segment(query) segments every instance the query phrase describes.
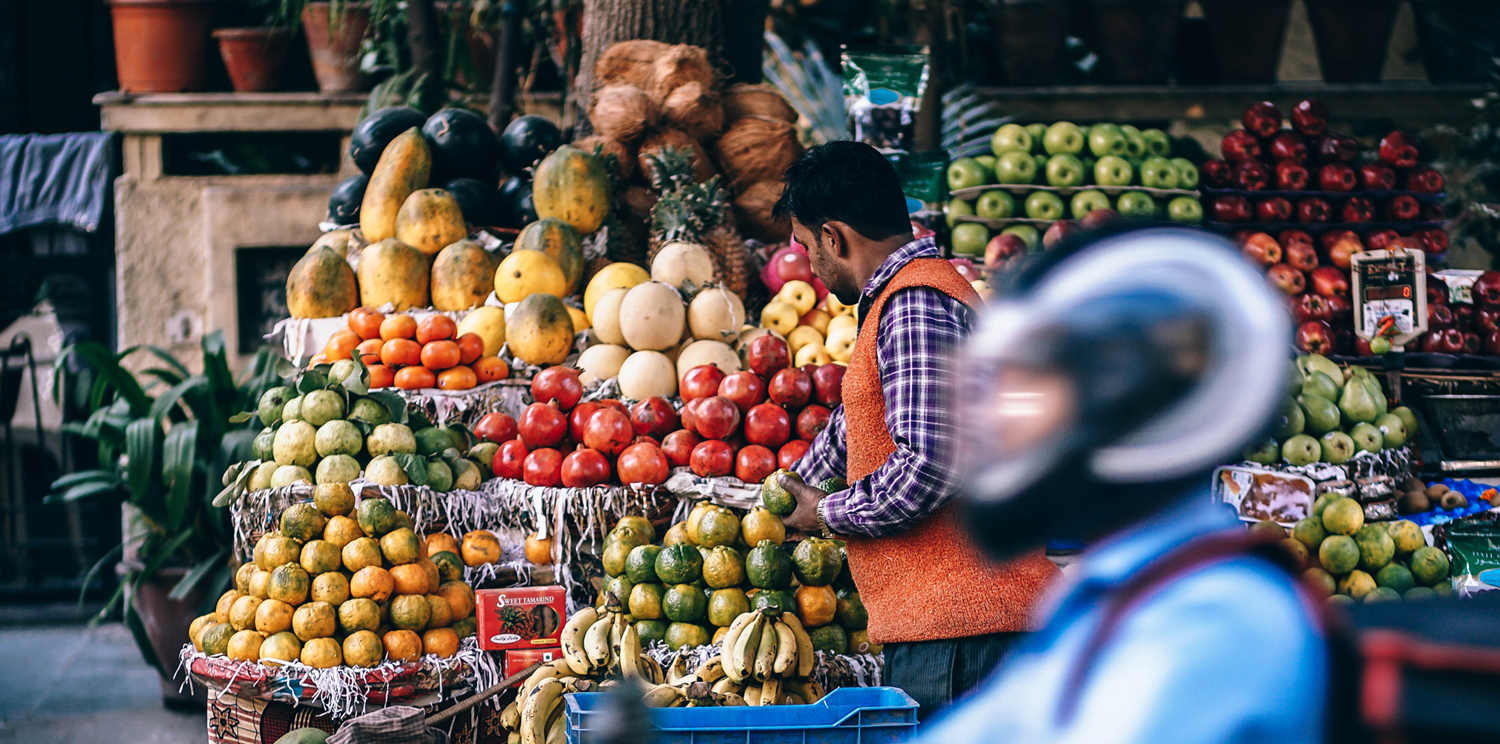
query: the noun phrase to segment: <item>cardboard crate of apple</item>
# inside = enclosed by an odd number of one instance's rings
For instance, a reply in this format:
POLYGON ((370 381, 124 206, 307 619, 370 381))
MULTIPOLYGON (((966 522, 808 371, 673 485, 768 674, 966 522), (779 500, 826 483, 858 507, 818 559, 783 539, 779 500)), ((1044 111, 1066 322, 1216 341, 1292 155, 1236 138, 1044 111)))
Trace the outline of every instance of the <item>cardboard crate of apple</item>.
POLYGON ((1390 410, 1379 380, 1361 366, 1342 367, 1320 354, 1306 354, 1298 357, 1293 367, 1283 411, 1270 437, 1261 445, 1246 452, 1246 460, 1264 465, 1304 466, 1319 462, 1340 465, 1362 454, 1403 447, 1419 435, 1416 415, 1404 405, 1390 410))
POLYGON ((1386 134, 1374 149, 1362 151, 1359 141, 1349 135, 1329 130, 1329 110, 1320 102, 1310 99, 1299 102, 1292 112, 1289 129, 1283 129, 1283 114, 1270 102, 1251 103, 1242 114, 1242 128, 1226 134, 1221 143, 1222 159, 1211 159, 1202 164, 1202 180, 1212 193, 1207 207, 1210 222, 1231 229, 1256 225, 1284 226, 1294 223, 1319 231, 1337 226, 1366 232, 1393 229, 1416 240, 1428 254, 1439 255, 1447 251, 1447 235, 1441 228, 1444 179, 1438 172, 1419 163, 1416 138, 1400 129, 1386 134))

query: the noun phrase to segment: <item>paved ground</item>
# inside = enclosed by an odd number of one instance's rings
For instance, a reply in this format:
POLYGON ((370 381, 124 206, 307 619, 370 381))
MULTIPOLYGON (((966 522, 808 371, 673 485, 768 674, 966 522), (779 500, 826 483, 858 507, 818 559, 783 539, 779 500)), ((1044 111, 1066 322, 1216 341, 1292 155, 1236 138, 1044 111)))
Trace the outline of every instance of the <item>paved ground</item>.
POLYGON ((205 717, 201 710, 181 712, 163 708, 157 674, 143 662, 128 630, 119 624, 106 624, 91 629, 81 623, 0 627, 0 743, 33 742, 95 744, 202 744, 207 741, 205 717))

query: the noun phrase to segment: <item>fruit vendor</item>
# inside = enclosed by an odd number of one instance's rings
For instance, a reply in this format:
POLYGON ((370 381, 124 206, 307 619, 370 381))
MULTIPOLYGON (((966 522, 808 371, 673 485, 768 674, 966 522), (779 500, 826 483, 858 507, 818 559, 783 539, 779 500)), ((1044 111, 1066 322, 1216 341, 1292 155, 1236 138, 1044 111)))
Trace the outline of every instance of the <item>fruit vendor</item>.
POLYGON ((1022 275, 1005 301, 988 309, 962 357, 961 400, 992 402, 966 412, 962 425, 968 525, 990 554, 1000 558, 1021 554, 1048 539, 1084 539, 1094 544, 1047 601, 1041 628, 1025 638, 987 686, 926 731, 924 741, 960 744, 969 742, 1131 744, 1308 743, 1322 741, 1328 650, 1278 545, 1256 555, 1233 511, 1209 496, 1210 474, 1266 431, 1281 409, 1291 325, 1281 301, 1223 240, 1185 229, 1149 228, 1060 245, 1022 275))
POLYGON ((813 148, 786 171, 786 188, 773 210, 779 218, 790 218, 795 238, 806 246, 814 272, 840 301, 858 307, 862 325, 842 384, 843 402, 794 470, 806 484, 835 477, 848 480, 848 488, 831 493, 783 478, 799 503, 785 521, 790 528, 846 540, 849 567, 868 612, 871 642, 885 645, 886 683, 903 689, 921 704, 924 717, 942 709, 985 677, 1029 624, 1038 595, 1058 570, 1038 551, 1004 564, 990 561, 968 539, 952 501, 959 486, 955 471, 954 378, 945 360, 967 335, 979 303, 976 292, 941 255, 933 238, 914 238, 897 172, 883 156, 866 144, 840 141, 813 148))

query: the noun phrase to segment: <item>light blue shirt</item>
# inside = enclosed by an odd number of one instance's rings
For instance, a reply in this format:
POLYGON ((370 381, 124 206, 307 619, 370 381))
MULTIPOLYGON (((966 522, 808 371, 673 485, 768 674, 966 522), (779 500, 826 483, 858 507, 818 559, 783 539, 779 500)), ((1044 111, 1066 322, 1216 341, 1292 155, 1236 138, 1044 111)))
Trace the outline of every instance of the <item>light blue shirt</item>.
POLYGON ((1070 670, 1100 621, 1108 593, 1151 560, 1197 536, 1239 525, 1231 511, 1201 493, 1097 545, 1049 596, 1039 613, 1044 625, 1002 662, 999 673, 923 732, 922 744, 1061 744, 1313 744, 1321 741, 1327 674, 1326 645, 1288 575, 1263 561, 1250 558, 1219 562, 1165 585, 1124 617, 1086 675, 1072 720, 1060 725, 1056 717, 1070 670))

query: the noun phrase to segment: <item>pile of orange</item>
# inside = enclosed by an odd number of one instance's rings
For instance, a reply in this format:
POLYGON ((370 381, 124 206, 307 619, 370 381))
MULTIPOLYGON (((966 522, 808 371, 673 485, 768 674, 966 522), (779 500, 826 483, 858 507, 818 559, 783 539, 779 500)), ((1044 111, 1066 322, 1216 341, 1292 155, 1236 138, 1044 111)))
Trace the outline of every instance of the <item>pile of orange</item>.
POLYGON ((476 333, 457 334, 457 325, 452 319, 440 314, 428 316, 419 322, 407 314, 386 314, 361 306, 348 314, 348 329, 334 332, 320 355, 328 362, 351 358, 357 354, 370 373, 370 388, 396 387, 403 389, 438 388, 448 390, 466 390, 482 383, 505 379, 509 372, 507 364, 497 356, 483 356, 485 342, 476 333))

